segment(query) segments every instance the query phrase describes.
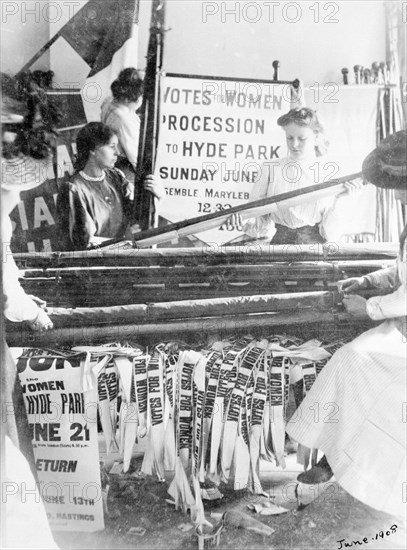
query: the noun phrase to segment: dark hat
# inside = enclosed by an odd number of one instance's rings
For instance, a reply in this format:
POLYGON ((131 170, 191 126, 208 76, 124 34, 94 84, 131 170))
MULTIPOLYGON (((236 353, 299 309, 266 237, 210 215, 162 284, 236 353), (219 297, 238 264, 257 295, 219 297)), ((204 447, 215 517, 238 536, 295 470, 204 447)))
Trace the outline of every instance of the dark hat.
POLYGON ((365 159, 362 166, 363 177, 369 182, 379 187, 397 189, 406 187, 407 183, 407 131, 403 130, 395 133, 383 140, 365 159))

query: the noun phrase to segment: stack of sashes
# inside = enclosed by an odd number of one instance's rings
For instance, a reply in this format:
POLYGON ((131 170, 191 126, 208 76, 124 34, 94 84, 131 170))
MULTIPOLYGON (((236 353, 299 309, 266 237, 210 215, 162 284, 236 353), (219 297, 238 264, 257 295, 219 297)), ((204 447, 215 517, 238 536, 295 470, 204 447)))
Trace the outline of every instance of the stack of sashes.
MULTIPOLYGON (((336 342, 323 347, 318 340, 303 341, 285 336, 275 336, 269 339, 256 340, 248 336, 238 339, 215 342, 207 349, 193 350, 185 344, 174 342, 158 345, 148 351, 136 346, 117 344, 72 348, 72 352, 86 354, 88 364, 84 371, 84 385, 97 384, 99 416, 105 438, 107 452, 118 449, 123 458, 123 472, 128 471, 135 444, 139 438, 147 437, 147 445, 142 465, 142 472, 165 480, 165 472, 176 472, 168 490, 177 508, 190 509, 192 517, 197 521, 204 521, 202 499, 211 492, 219 495, 219 484, 233 478, 235 490, 245 489, 255 493, 263 493, 259 475, 259 459, 274 461, 277 466, 285 467, 285 428, 291 385, 301 383, 302 398, 310 388, 331 354, 341 343, 336 342)), ((298 452, 301 461, 305 464, 309 461, 311 451, 300 446, 298 452)))

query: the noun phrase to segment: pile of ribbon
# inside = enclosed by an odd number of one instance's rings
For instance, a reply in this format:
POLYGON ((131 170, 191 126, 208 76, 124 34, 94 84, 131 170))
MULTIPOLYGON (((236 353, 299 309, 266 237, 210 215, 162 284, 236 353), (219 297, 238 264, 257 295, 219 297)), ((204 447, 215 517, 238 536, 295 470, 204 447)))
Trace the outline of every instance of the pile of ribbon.
MULTIPOLYGON (((296 338, 280 336, 259 340, 247 336, 237 339, 214 342, 206 349, 195 350, 176 342, 162 343, 148 350, 135 346, 116 344, 74 347, 69 352, 84 354, 83 384, 84 390, 97 382, 99 416, 105 439, 107 452, 118 450, 123 459, 123 471, 128 472, 135 445, 140 438, 147 437, 147 444, 141 468, 143 473, 164 480, 166 471, 176 472, 168 490, 177 509, 190 510, 192 519, 198 523, 205 523, 202 499, 220 497, 219 485, 233 479, 235 491, 244 489, 257 494, 263 493, 259 472, 260 458, 272 461, 278 466, 285 468, 285 427, 291 387, 300 383, 301 395, 296 397, 296 406, 310 389, 317 376, 332 354, 343 342, 338 342, 322 346, 319 340, 303 342, 296 338)), ((316 453, 300 446, 298 450, 298 459, 306 466, 316 453)))

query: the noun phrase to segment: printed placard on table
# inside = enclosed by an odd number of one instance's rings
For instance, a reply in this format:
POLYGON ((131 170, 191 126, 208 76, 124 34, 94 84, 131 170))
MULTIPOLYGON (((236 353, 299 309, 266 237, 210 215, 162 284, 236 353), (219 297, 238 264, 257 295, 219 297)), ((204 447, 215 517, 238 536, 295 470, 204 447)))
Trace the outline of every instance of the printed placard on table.
POLYGON ((87 353, 76 354, 66 357, 40 350, 27 350, 18 358, 17 364, 29 425, 31 430, 36 470, 38 475, 40 493, 44 503, 51 528, 55 530, 68 531, 96 531, 104 528, 97 427, 97 384, 93 383, 91 388, 84 391, 83 382, 87 367, 87 353))
MULTIPOLYGON (((275 161, 285 155, 286 148, 284 133, 277 125, 277 119, 291 108, 291 84, 234 80, 220 80, 170 75, 161 77, 161 93, 159 143, 157 152, 156 171, 166 190, 166 196, 159 210, 160 215, 171 223, 227 209, 250 201, 252 188, 260 174, 262 163, 275 161)), ((243 234, 240 230, 223 225, 218 228, 202 232, 195 236, 202 242, 220 244, 229 242, 243 234)))

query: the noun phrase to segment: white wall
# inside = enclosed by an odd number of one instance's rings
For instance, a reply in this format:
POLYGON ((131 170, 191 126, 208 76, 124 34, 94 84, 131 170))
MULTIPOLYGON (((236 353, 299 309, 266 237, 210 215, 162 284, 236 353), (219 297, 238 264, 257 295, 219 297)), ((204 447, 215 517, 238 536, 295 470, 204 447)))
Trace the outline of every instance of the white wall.
MULTIPOLYGON (((12 0, 4 0, 0 3, 1 11, 1 70, 10 74, 14 74, 20 70, 26 62, 44 46, 61 28, 88 0, 30 0, 19 2, 12 0)), ((41 57, 30 69, 53 70, 55 74, 54 82, 59 86, 68 86, 77 81, 79 87, 84 81, 89 71, 88 65, 75 54, 67 42, 60 37, 41 57)), ((140 0, 139 60, 138 67, 144 69, 146 62, 146 54, 149 32, 151 5, 151 0, 140 0)))
MULTIPOLYGON (((348 67, 351 72, 355 63, 370 67, 371 62, 385 60, 385 32, 384 3, 380 1, 294 2, 239 1, 167 0, 167 28, 165 50, 165 68, 167 72, 268 79, 273 77, 272 60, 277 59, 281 62, 280 79, 301 78, 306 84, 333 82, 341 82, 341 67, 348 67)), ((1 35, 2 55, 2 69, 14 73, 66 22, 77 7, 78 1, 51 2, 29 0, 21 3, 4 0, 2 4, 2 31, 1 35)), ((55 70, 57 84, 77 82, 82 84, 88 71, 87 65, 75 56, 62 38, 51 47, 51 52, 43 56, 35 68, 55 70)), ((151 0, 140 0, 140 30, 138 68, 144 68, 150 21, 151 0)))
MULTIPOLYGON (((32 0, 21 2, 3 0, 0 5, 1 11, 1 71, 10 74, 14 74, 20 70, 24 65, 48 40, 49 26, 47 10, 43 11, 45 3, 32 0)), ((41 57, 31 69, 49 70, 50 57, 48 52, 41 57)))
POLYGON ((385 34, 384 3, 380 1, 298 2, 232 1, 168 0, 167 25, 171 30, 167 33, 166 44, 165 67, 168 72, 180 72, 194 74, 268 79, 273 77, 272 61, 278 59, 281 64, 279 78, 283 80, 303 79, 306 85, 311 85, 315 82, 342 82, 341 68, 348 67, 353 73, 353 65, 358 64, 370 67, 372 62, 385 60, 385 34), (273 13, 270 4, 275 4, 273 13))

